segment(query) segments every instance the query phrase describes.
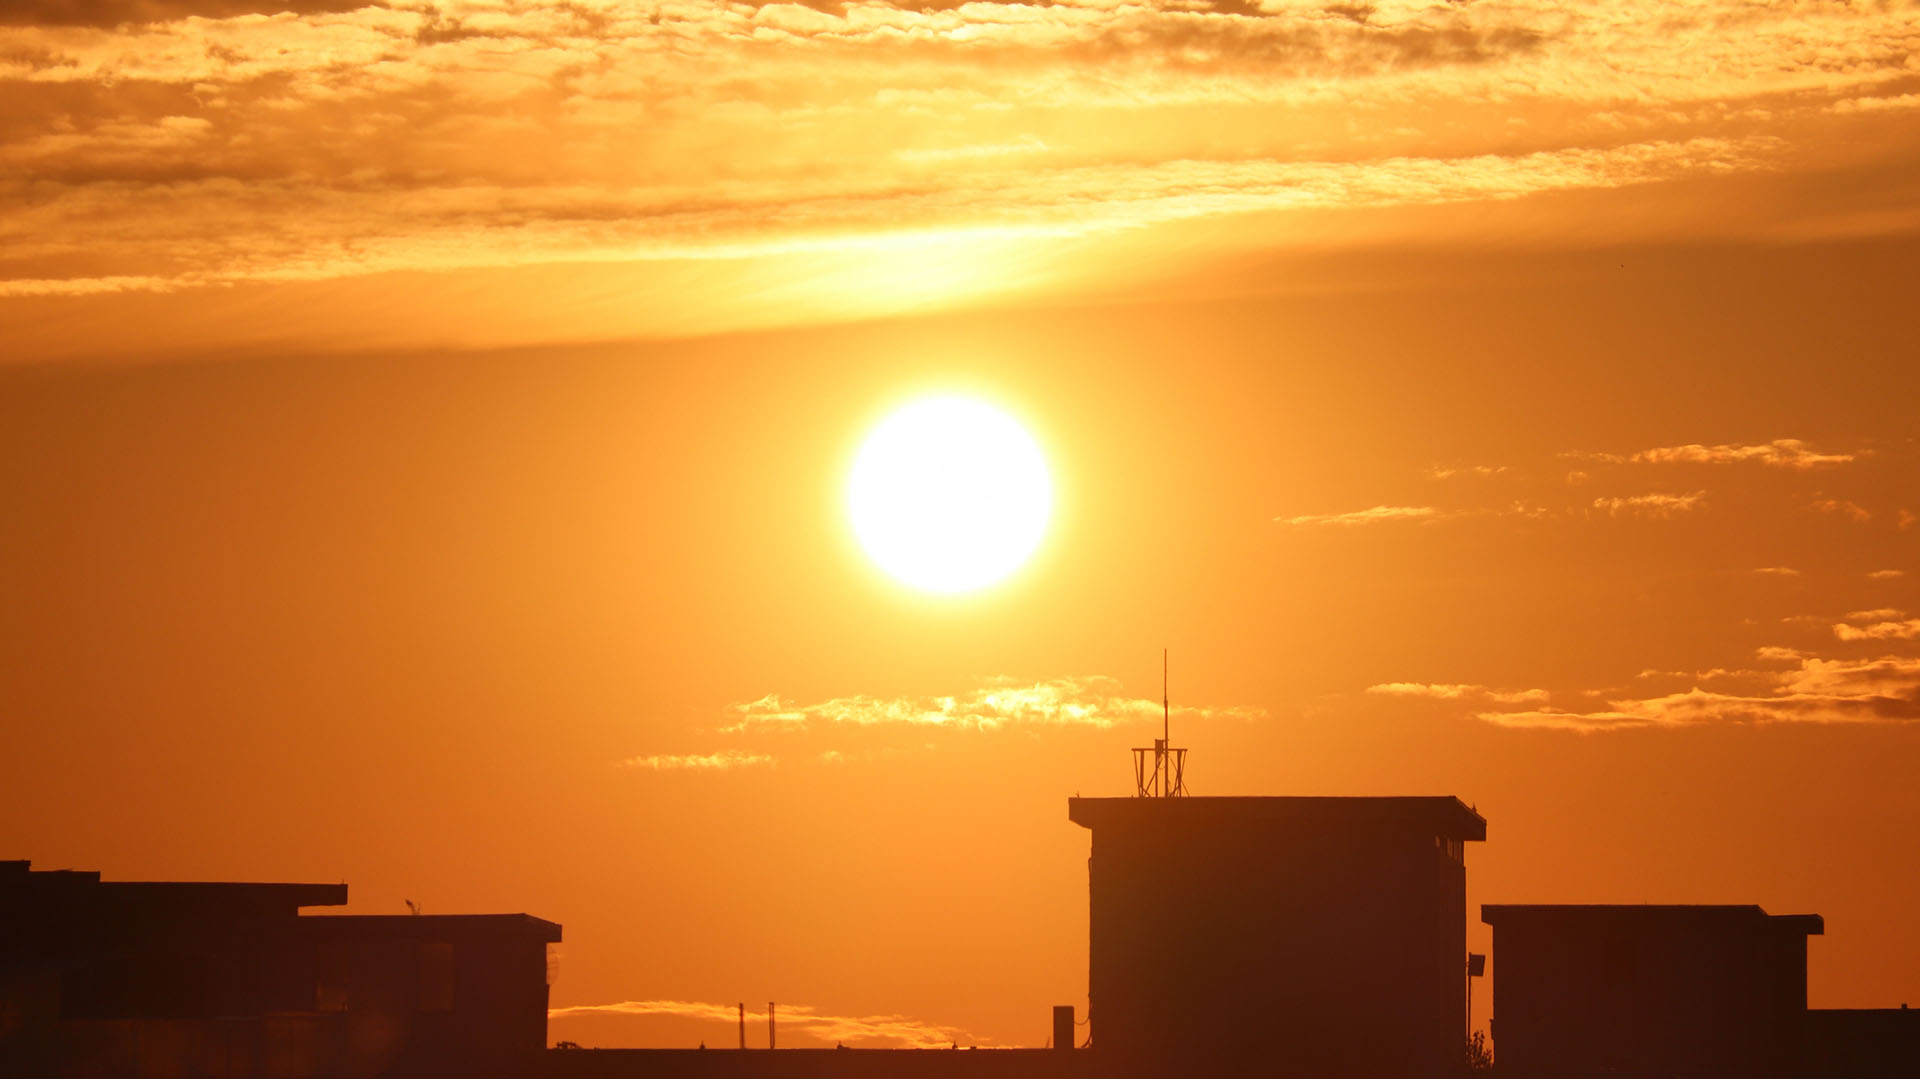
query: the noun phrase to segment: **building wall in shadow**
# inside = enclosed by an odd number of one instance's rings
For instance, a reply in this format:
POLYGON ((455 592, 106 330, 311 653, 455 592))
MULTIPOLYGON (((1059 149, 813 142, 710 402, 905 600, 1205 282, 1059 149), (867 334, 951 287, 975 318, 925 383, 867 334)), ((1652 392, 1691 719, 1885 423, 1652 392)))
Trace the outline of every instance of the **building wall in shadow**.
POLYGON ((1494 1043, 1503 1076, 1629 1076, 1762 1077, 1800 1074, 1800 1032, 1806 1012, 1807 937, 1824 932, 1819 915, 1770 916, 1758 906, 1600 905, 1486 905, 1481 916, 1494 929, 1494 1043))
POLYGON ((27 862, 0 862, 0 1074, 56 1077, 351 1079, 396 1074, 475 1076, 515 1053, 538 1053, 545 1041, 548 945, 560 939, 560 926, 524 915, 426 916, 301 916, 301 907, 344 904, 346 885, 100 881, 98 872, 33 871, 27 862))
POLYGON ((1282 1073, 1320 1077, 1445 1075, 1459 1070, 1465 1034, 1465 842, 1485 839, 1485 821, 1456 798, 1272 798, 1076 798, 1069 801, 1069 818, 1092 830, 1089 999, 1093 1049, 1107 1074, 1220 1075, 1282 1073))
POLYGON ((1905 1007, 1880 1009, 1814 1009, 1807 1011, 1802 1029, 1800 1055, 1802 1075, 1824 1079, 1912 1079, 1920 1074, 1920 1009, 1905 1007))

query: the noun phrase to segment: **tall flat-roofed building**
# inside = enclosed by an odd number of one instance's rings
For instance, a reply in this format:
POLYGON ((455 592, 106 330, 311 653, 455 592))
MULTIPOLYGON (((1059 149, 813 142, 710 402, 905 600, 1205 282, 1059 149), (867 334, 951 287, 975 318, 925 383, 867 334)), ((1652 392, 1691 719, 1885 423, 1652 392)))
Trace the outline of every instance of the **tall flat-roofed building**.
POLYGON ((1486 839, 1485 820, 1454 797, 1144 797, 1070 799, 1069 818, 1091 830, 1089 1004, 1093 1046, 1104 1074, 1214 1075, 1271 1074, 1419 1077, 1454 1073, 1464 1056, 1466 979, 1464 843, 1486 839))

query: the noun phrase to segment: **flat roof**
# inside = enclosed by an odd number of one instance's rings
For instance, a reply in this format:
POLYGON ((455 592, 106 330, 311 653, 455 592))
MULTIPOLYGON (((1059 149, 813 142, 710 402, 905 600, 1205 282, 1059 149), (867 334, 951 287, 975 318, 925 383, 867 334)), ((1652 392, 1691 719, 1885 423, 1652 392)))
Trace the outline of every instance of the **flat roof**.
POLYGON ((1824 936, 1824 919, 1818 914, 1772 915, 1756 904, 1713 905, 1709 904, 1486 904, 1481 907, 1482 921, 1497 928, 1501 923, 1620 925, 1667 923, 1672 924, 1719 922, 1724 924, 1765 923, 1771 928, 1824 936))
POLYGON ((347 901, 347 884, 177 881, 102 881, 98 870, 33 870, 28 860, 0 862, 0 893, 33 902, 51 900, 68 901, 79 895, 93 896, 110 903, 133 903, 175 910, 195 908, 270 907, 292 910, 299 907, 344 905, 347 901))
POLYGON ((1415 827, 1462 841, 1485 841, 1487 823, 1476 811, 1454 796, 1275 796, 1269 797, 1069 798, 1068 819, 1086 828, 1164 826, 1226 829, 1274 824, 1338 826, 1375 825, 1415 827))
POLYGON ((344 905, 347 901, 347 884, 223 882, 137 882, 103 881, 98 886, 108 895, 180 905, 220 905, 237 902, 266 902, 297 907, 344 905))
POLYGON ((297 924, 307 931, 352 933, 362 935, 409 936, 498 935, 520 933, 550 943, 560 942, 562 929, 560 924, 522 913, 504 914, 422 915, 347 915, 319 914, 299 918, 297 924))

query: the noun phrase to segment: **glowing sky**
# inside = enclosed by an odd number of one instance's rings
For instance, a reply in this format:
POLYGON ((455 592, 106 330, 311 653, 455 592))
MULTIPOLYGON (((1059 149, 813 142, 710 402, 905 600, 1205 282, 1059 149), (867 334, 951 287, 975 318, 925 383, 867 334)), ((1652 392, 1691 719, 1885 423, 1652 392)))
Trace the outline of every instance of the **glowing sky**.
MULTIPOLYGON (((80 296, 270 282, 356 282, 360 288, 301 296, 314 327, 357 341, 466 344, 725 328, 902 311, 1039 288, 1074 290, 1115 272, 1107 247, 1163 264, 1205 252, 1284 244, 1294 249, 1460 238, 1612 244, 1652 235, 1802 240, 1911 228, 1920 17, 1910 3, 1039 4, 395 3, 102 2, 9 5, 0 36, 1 297, 80 296), (386 290, 368 274, 444 274, 512 310, 465 318, 443 310, 471 293, 433 294, 397 326, 339 328, 335 314, 386 290), (1487 218, 1461 209, 1440 229, 1414 208, 1524 204, 1487 218), (485 272, 545 266, 533 290, 485 272), (1577 208, 1547 198, 1649 189, 1577 208)), ((205 293, 169 307, 208 305, 223 325, 161 326, 145 347, 260 340, 277 323, 205 293)))
POLYGON ((1128 793, 1128 748, 1156 735, 1160 648, 1172 648, 1174 728, 1198 794, 1460 794, 1489 818, 1489 841, 1468 851, 1470 902, 1731 902, 1827 916, 1811 946, 1814 1005, 1920 1002, 1919 872, 1907 841, 1920 827, 1920 374, 1910 312, 1920 269, 1920 3, 1687 3, 410 3, 50 0, 0 8, 0 857, 104 870, 110 878, 349 880, 356 912, 526 910, 567 926, 552 1036, 599 1044, 727 1043, 733 1002, 779 1000, 798 1044, 1040 1043, 1051 1004, 1085 1002, 1085 832, 1065 821, 1065 796, 1128 793), (845 515, 845 481, 865 431, 925 392, 972 394, 1020 418, 1045 454, 1054 498, 1042 547, 1008 582, 963 596, 918 596, 872 566, 845 515))

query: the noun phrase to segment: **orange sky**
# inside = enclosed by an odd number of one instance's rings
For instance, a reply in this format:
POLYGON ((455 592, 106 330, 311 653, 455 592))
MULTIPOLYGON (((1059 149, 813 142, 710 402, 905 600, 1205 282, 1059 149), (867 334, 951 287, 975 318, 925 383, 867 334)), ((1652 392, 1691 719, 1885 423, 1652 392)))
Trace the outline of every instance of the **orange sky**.
POLYGON ((730 1044, 726 1005, 778 1000, 796 1044, 1040 1043, 1052 1003, 1085 1003, 1085 832, 1065 821, 1065 796, 1128 793, 1128 747, 1153 736, 1161 646, 1172 648, 1175 725, 1197 794, 1459 794, 1489 819, 1489 841, 1468 851, 1470 902, 1730 902, 1827 916, 1809 951, 1816 1007, 1920 1002, 1919 870, 1909 852, 1920 818, 1920 472, 1911 296, 1920 264, 1920 7, 1885 4, 1002 4, 400 3, 106 0, 7 6, 0 39, 0 855, 136 878, 349 880, 356 912, 525 910, 567 926, 555 1005, 635 1014, 563 1013, 551 1034, 591 1044, 730 1044), (898 402, 931 389, 973 391, 1024 421, 1053 467, 1055 518, 1036 559, 1004 585, 944 600, 917 596, 872 569, 845 523, 842 483, 862 433, 898 402))

